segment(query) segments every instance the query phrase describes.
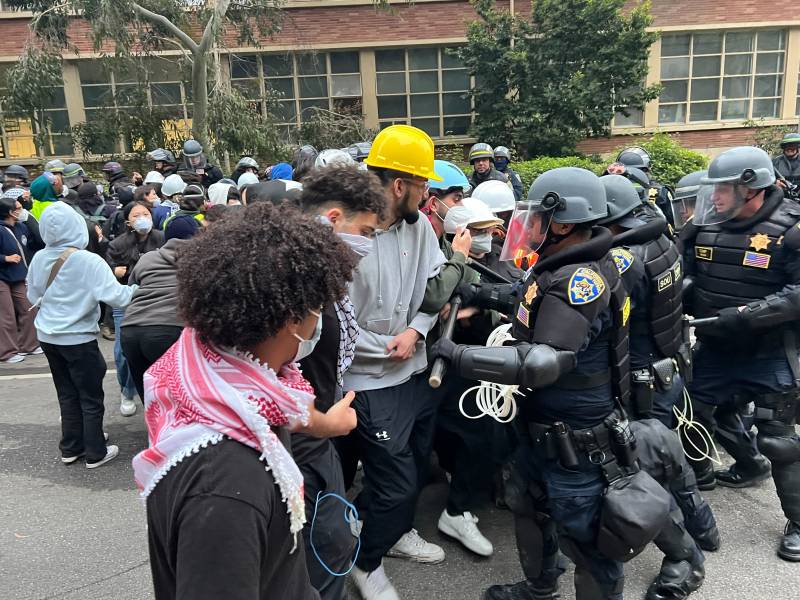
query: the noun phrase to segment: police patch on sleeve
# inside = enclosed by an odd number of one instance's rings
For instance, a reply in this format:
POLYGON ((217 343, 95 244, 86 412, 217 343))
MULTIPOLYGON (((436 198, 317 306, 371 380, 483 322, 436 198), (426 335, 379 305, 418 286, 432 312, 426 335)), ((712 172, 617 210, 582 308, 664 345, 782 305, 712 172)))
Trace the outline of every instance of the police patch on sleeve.
POLYGON ((623 248, 613 248, 611 251, 611 255, 620 274, 620 275, 624 273, 628 270, 635 259, 633 255, 627 250, 623 248))
POLYGON ((605 284, 601 276, 593 270, 586 267, 578 268, 569 280, 569 302, 573 305, 578 305, 587 304, 597 299, 605 291, 605 284))

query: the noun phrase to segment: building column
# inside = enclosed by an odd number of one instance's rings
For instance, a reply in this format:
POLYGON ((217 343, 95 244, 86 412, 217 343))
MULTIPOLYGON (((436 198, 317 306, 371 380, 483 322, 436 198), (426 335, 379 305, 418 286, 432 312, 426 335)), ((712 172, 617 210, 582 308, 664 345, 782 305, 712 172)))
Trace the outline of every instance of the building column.
POLYGON ((78 65, 75 61, 63 62, 63 76, 65 100, 71 126, 86 121, 85 111, 83 102, 78 65))
POLYGON ((800 63, 800 27, 793 27, 788 30, 785 63, 785 74, 784 78, 782 110, 781 119, 796 119, 797 98, 798 88, 798 66, 800 63))
POLYGON ((362 98, 364 121, 367 128, 374 129, 378 129, 379 125, 378 118, 377 88, 377 82, 375 60, 375 54, 373 50, 361 50, 359 53, 362 87, 362 98))
MULTIPOLYGON (((661 37, 651 46, 648 58, 648 70, 645 85, 649 86, 660 82, 661 37)), ((648 128, 654 128, 658 126, 659 101, 656 99, 647 104, 644 109, 642 126, 648 128)))

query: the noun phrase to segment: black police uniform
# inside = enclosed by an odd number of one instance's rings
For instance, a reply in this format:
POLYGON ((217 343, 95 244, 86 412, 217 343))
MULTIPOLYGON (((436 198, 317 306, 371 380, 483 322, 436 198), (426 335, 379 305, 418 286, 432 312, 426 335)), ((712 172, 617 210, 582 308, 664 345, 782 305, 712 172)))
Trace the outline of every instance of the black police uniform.
POLYGON ((791 183, 796 184, 800 184, 800 154, 793 160, 789 160, 783 153, 773 158, 773 164, 776 171, 778 173, 791 183))
POLYGON ((511 184, 515 197, 516 202, 521 200, 525 194, 523 183, 520 177, 510 166, 506 165, 505 169, 497 169, 498 171, 506 176, 511 184))
MULTIPOLYGON (((800 440, 794 430, 800 375, 798 360, 798 337, 800 330, 800 211, 795 203, 785 199, 780 189, 771 185, 766 191, 763 206, 750 218, 699 227, 690 224, 682 230, 686 275, 693 282, 688 288, 687 312, 698 318, 720 316, 713 324, 696 328, 697 343, 694 356, 693 381, 689 387, 697 418, 713 432, 718 423, 717 438, 736 462, 728 478, 765 476, 770 470, 761 453, 772 461, 772 474, 784 513, 791 522, 800 523, 800 440), (757 441, 739 418, 739 409, 751 403, 755 405, 754 419, 758 429, 757 441)), ((711 469, 710 460, 693 464, 701 477, 711 469)))
POLYGON ((672 213, 672 203, 674 195, 672 188, 651 179, 650 184, 650 188, 648 192, 650 203, 658 207, 667 219, 669 224, 673 229, 675 225, 672 213))
MULTIPOLYGON (((660 437, 678 438, 669 430, 674 424, 673 406, 683 398, 684 382, 676 367, 680 366, 684 373, 691 373, 688 338, 683 332, 684 326, 682 304, 682 260, 676 245, 665 235, 667 224, 663 217, 626 231, 614 237, 615 248, 611 252, 630 298, 630 330, 631 398, 627 414, 636 419, 658 419, 663 425, 663 432, 652 426, 643 431, 647 436, 655 429, 660 437)), ((711 508, 700 495, 694 473, 680 451, 674 462, 681 468, 672 470, 673 475, 666 484, 648 469, 649 473, 669 489, 683 514, 686 528, 704 550, 716 550, 719 546, 719 535, 711 508)), ((650 446, 665 447, 653 439, 647 439, 639 447, 646 450, 650 446)))

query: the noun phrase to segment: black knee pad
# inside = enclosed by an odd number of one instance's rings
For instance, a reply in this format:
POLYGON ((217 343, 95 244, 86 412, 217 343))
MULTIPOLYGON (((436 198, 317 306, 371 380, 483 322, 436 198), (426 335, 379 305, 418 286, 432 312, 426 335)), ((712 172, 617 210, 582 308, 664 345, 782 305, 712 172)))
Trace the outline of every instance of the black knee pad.
POLYGON ((757 439, 758 449, 769 459, 774 463, 792 463, 800 461, 800 439, 796 434, 782 435, 771 435, 759 432, 757 439))

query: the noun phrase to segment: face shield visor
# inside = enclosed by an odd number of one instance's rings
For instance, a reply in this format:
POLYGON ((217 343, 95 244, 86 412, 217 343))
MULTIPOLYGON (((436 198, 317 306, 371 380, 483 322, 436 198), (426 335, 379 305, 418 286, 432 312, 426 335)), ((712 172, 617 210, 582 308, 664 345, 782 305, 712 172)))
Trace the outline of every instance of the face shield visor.
POLYGON ((192 169, 203 169, 206 164, 206 158, 203 152, 199 154, 187 157, 189 165, 192 169))
POLYGON ((692 217, 693 224, 700 226, 714 225, 726 222, 737 217, 749 199, 748 194, 758 193, 759 190, 751 190, 745 186, 737 185, 734 181, 721 183, 701 185, 698 189, 692 217))
POLYGON ((554 212, 554 206, 546 208, 541 201, 532 202, 528 201, 523 201, 517 203, 507 229, 506 238, 500 256, 500 261, 513 261, 520 269, 527 258, 528 265, 534 264, 538 258, 538 252, 546 240, 554 212))
POLYGON ((685 188, 679 188, 671 202, 670 207, 675 228, 679 230, 684 227, 693 216, 695 212, 697 196, 700 186, 692 186, 685 188))

